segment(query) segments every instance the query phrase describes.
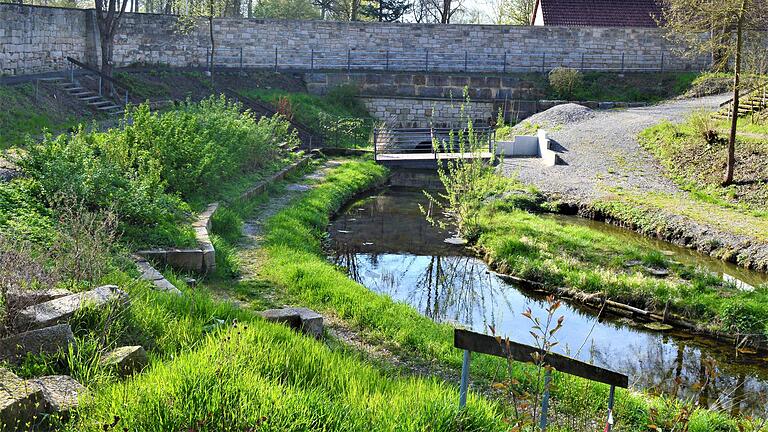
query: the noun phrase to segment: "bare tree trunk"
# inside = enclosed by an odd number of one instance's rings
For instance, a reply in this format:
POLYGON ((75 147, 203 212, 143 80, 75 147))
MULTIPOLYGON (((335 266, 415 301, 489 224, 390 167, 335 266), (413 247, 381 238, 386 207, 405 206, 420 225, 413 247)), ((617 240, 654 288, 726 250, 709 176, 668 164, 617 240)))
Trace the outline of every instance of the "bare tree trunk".
POLYGON ((450 23, 451 5, 451 0, 443 0, 443 9, 441 15, 441 23, 446 24, 450 23))
POLYGON ((726 171, 725 177, 723 183, 725 185, 729 185, 733 183, 735 164, 735 149, 738 115, 740 92, 740 80, 742 56, 743 36, 743 25, 746 0, 742 0, 737 26, 737 34, 736 49, 734 63, 734 75, 733 98, 732 112, 730 132, 728 146, 728 151, 726 171))
POLYGON ((247 16, 248 18, 252 18, 253 14, 253 0, 248 0, 248 9, 247 16))
POLYGON ((350 21, 357 21, 358 19, 358 13, 360 4, 360 0, 352 0, 351 4, 350 17, 350 21))
POLYGON ((210 45, 211 43, 210 56, 209 71, 210 75, 211 85, 213 85, 214 75, 214 64, 215 54, 214 56, 215 49, 214 28, 213 24, 214 14, 214 0, 208 0, 209 4, 209 18, 208 16, 209 25, 210 45))

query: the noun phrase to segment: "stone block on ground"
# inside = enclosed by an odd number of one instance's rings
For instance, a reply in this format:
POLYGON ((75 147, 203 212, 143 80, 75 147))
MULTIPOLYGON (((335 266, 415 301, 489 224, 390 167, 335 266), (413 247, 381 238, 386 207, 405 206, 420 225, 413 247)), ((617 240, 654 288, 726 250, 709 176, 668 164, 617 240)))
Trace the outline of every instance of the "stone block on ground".
POLYGON ((122 376, 127 376, 140 371, 148 365, 148 358, 146 352, 142 346, 125 346, 117 348, 103 356, 101 360, 101 364, 116 367, 118 372, 122 376))
POLYGON ((38 328, 50 326, 63 322, 71 318, 77 311, 83 307, 91 305, 99 307, 104 305, 113 300, 127 300, 127 294, 116 286, 110 285, 106 285, 92 290, 63 297, 28 307, 20 311, 16 318, 16 325, 18 329, 33 328, 38 328))
POLYGON ((136 261, 136 265, 141 274, 141 279, 151 282, 156 289, 160 291, 174 293, 172 294, 182 295, 181 291, 174 285, 170 282, 157 270, 149 263, 145 260, 141 259, 136 261))
POLYGON ((65 418, 70 409, 77 407, 81 397, 86 393, 87 389, 77 381, 71 377, 66 375, 57 375, 55 376, 49 376, 28 380, 29 384, 37 386, 41 391, 44 402, 43 407, 46 412, 62 414, 65 418))
POLYGON ((73 293, 65 289, 60 289, 50 288, 52 289, 33 290, 13 289, 6 292, 6 301, 10 307, 16 309, 34 305, 72 294, 73 293))
POLYGON ((31 421, 34 417, 39 414, 42 408, 41 404, 43 397, 41 389, 37 386, 21 379, 7 369, 0 368, 0 430, 5 431, 17 431, 26 430, 24 426, 27 421, 31 421))
POLYGON ((260 315, 268 321, 284 323, 295 329, 319 339, 322 335, 323 329, 323 316, 307 308, 283 308, 281 309, 272 309, 261 312, 260 315))
POLYGON ((7 361, 13 363, 19 363, 26 357, 27 353, 36 354, 53 354, 60 351, 66 350, 69 345, 74 343, 74 338, 73 333, 69 324, 60 324, 52 326, 28 331, 0 339, 0 361, 7 361))
POLYGON ((196 272, 200 272, 203 268, 203 251, 200 249, 176 249, 167 251, 166 258, 166 264, 177 269, 196 272))

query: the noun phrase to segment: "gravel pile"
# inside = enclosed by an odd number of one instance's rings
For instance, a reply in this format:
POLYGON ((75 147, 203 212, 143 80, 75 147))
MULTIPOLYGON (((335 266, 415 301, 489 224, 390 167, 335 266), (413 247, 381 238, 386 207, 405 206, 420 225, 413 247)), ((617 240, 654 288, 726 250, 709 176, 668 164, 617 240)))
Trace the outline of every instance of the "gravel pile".
POLYGON ((587 107, 573 103, 558 105, 542 112, 536 114, 523 121, 532 124, 536 124, 545 127, 552 127, 566 125, 583 121, 591 118, 595 116, 594 111, 587 107))

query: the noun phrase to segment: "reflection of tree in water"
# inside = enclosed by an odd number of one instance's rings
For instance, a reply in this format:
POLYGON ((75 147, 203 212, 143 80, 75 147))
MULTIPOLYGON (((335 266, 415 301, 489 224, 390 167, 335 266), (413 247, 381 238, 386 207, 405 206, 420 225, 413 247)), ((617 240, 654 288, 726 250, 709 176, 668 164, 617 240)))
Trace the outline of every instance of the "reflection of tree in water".
POLYGON ((380 269, 379 264, 380 254, 366 254, 356 253, 339 245, 335 250, 334 263, 345 268, 352 279, 375 291, 402 298, 429 318, 439 322, 457 322, 478 329, 486 329, 488 324, 493 325, 497 319, 496 310, 506 310, 513 314, 511 305, 502 291, 503 285, 489 272, 484 264, 475 258, 463 256, 403 256, 397 269, 380 269), (407 283, 403 281, 409 276, 415 279, 415 283, 407 283), (360 260, 368 260, 364 265, 360 260))
POLYGON ((766 405, 765 383, 741 371, 730 371, 726 374, 716 362, 696 348, 685 344, 678 340, 665 338, 652 343, 632 345, 632 355, 625 357, 625 364, 620 368, 632 377, 635 386, 646 389, 654 393, 683 398, 692 398, 701 406, 730 411, 734 415, 750 410, 746 407, 757 409, 766 405), (708 377, 707 370, 714 366, 716 371, 714 378, 708 377))

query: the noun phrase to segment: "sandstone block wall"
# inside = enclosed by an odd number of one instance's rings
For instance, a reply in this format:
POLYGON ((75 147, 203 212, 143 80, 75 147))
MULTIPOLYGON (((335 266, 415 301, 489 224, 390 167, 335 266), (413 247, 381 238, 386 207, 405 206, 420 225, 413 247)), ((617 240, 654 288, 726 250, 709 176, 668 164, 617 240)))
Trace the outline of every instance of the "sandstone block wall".
MULTIPOLYGON (((458 25, 270 20, 236 18, 221 18, 214 21, 216 48, 215 64, 231 67, 254 67, 299 70, 368 70, 391 71, 503 73, 525 71, 543 72, 559 66, 598 70, 691 70, 707 67, 707 58, 685 59, 675 56, 658 29, 594 27, 585 28, 476 25, 458 25)), ((91 11, 86 10, 0 4, 0 67, 4 74, 24 74, 63 69, 66 55, 92 61, 98 58, 98 39, 91 11)), ((204 66, 210 45, 207 22, 202 18, 185 30, 174 16, 126 13, 116 35, 114 57, 117 67, 138 63, 160 63, 175 66, 204 66)))

